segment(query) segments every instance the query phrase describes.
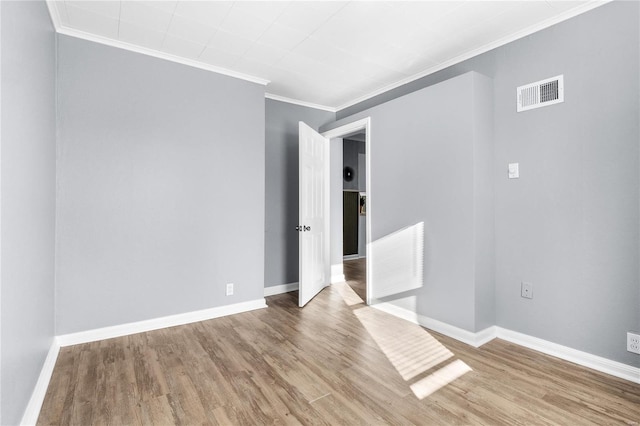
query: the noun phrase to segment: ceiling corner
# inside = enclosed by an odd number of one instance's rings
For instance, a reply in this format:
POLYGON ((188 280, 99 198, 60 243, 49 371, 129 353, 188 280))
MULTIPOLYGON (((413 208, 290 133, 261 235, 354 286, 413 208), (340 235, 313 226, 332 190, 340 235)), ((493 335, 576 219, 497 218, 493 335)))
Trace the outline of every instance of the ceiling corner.
POLYGON ((46 3, 52 23, 56 32, 57 31, 61 28, 61 20, 58 9, 57 10, 56 2, 52 0, 46 0, 46 3))
POLYGON ((337 108, 308 102, 277 95, 266 92, 265 94, 265 98, 278 101, 292 104, 300 106, 322 110, 333 113, 335 113, 339 110, 337 108))

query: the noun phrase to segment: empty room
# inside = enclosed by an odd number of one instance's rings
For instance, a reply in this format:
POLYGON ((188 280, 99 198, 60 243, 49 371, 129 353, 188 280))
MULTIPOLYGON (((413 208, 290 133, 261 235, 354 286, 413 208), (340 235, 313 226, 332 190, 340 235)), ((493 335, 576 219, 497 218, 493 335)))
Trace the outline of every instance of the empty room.
POLYGON ((636 1, 133 1, 0 1, 0 425, 344 424, 399 425, 566 425, 640 424, 640 3, 636 1))

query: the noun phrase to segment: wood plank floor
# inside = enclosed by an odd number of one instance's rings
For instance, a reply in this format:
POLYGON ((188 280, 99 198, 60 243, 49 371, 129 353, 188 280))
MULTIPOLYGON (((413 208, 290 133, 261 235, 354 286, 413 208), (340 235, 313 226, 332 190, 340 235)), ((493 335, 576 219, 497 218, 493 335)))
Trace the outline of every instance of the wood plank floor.
POLYGON ((354 291, 363 301, 366 300, 366 258, 359 258, 357 259, 347 260, 343 261, 343 268, 346 281, 354 291))
POLYGON ((297 307, 297 292, 266 298, 269 308, 188 325, 63 348, 60 353, 37 424, 75 425, 184 424, 260 425, 264 424, 345 425, 441 425, 456 424, 509 425, 573 425, 638 424, 640 417, 640 385, 600 373, 496 339, 477 349, 365 306, 347 284, 337 284, 325 289, 302 310, 297 307))

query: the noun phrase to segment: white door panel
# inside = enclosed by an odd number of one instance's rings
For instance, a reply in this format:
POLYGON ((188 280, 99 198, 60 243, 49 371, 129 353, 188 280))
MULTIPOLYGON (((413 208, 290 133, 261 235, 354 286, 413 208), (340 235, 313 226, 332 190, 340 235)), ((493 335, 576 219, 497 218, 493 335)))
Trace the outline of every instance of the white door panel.
POLYGON ((329 246, 328 242, 329 234, 328 194, 326 192, 325 180, 329 178, 328 170, 329 164, 329 141, 301 121, 299 127, 299 222, 298 226, 299 234, 299 307, 303 306, 308 302, 329 283, 329 246))

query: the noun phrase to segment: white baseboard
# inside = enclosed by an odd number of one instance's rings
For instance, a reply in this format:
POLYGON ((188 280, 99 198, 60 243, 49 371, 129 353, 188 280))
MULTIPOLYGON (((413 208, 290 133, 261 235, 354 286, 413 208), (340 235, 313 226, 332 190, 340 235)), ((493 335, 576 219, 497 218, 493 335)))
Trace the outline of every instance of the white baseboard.
POLYGON ((137 322, 115 326, 56 336, 53 341, 40 373, 38 380, 21 421, 21 425, 35 425, 37 421, 55 365, 61 347, 90 342, 169 327, 191 323, 249 311, 268 307, 263 299, 255 300, 224 306, 137 322))
MULTIPOLYGON (((299 282, 287 284, 265 287, 264 292, 265 297, 281 294, 289 292, 296 291, 299 289, 299 282)), ((343 269, 342 265, 332 265, 331 270, 332 274, 330 283, 332 284, 345 281, 345 277, 343 273, 343 269)))
MULTIPOLYGON (((265 297, 286 293, 299 290, 299 283, 294 283, 265 287, 264 292, 265 297)), ((331 278, 331 284, 339 282, 344 282, 345 278, 343 274, 339 275, 333 276, 331 278)))
POLYGON ((267 287, 265 287, 264 292, 264 296, 266 297, 285 293, 299 290, 299 283, 295 282, 296 283, 292 283, 267 287))
MULTIPOLYGON (((265 287, 264 292, 264 296, 266 297, 298 290, 299 288, 299 282, 287 284, 265 287)), ((330 283, 332 284, 346 281, 344 274, 343 264, 337 264, 335 265, 331 265, 331 276, 330 283)))
POLYGON ((640 368, 635 367, 605 358, 531 336, 499 327, 497 327, 497 337, 503 340, 559 358, 583 366, 608 374, 640 384, 640 368))
POLYGON ((263 298, 250 301, 202 310, 190 312, 142 321, 80 332, 57 336, 57 340, 60 347, 96 341, 149 331, 191 323, 249 311, 268 307, 263 298))
POLYGON ((484 330, 475 333, 423 316, 404 308, 399 307, 389 303, 372 304, 372 307, 414 323, 475 347, 479 347, 492 340, 497 338, 586 367, 636 383, 640 383, 640 368, 621 363, 531 336, 496 326, 489 327, 484 330))
POLYGON ((420 315, 410 310, 385 302, 370 306, 372 307, 419 325, 475 347, 481 346, 496 337, 496 327, 491 327, 476 333, 465 330, 431 318, 420 315))
POLYGON ((60 348, 60 346, 56 338, 54 337, 48 353, 33 391, 24 413, 20 424, 24 426, 36 425, 39 415, 57 359, 60 348))
POLYGON ((331 284, 347 281, 344 275, 344 271, 343 264, 341 263, 339 264, 331 265, 331 284))

